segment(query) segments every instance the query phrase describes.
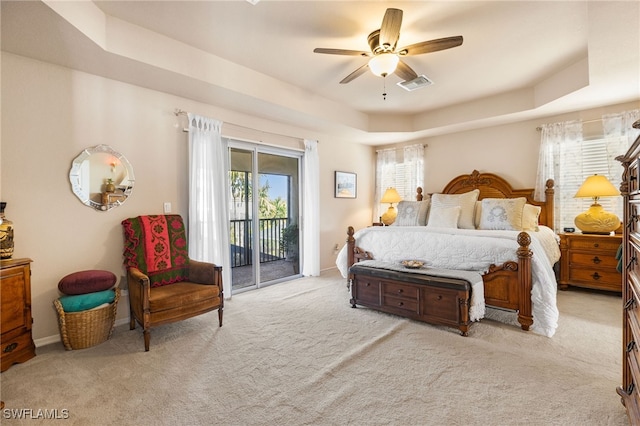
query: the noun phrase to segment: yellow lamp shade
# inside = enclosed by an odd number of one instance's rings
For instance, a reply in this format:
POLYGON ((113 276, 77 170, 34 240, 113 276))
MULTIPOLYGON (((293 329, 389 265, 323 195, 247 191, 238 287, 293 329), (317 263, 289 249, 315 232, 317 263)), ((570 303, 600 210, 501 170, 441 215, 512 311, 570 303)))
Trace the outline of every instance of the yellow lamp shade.
POLYGON ((617 196, 621 194, 605 176, 595 174, 587 178, 577 192, 574 198, 595 198, 617 196))

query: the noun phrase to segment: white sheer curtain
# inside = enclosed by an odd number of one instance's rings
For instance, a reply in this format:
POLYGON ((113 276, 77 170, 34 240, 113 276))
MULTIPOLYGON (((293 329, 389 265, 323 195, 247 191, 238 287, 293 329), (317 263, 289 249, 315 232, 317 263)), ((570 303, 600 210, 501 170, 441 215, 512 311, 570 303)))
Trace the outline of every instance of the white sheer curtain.
MULTIPOLYGON (((633 142, 640 133, 640 130, 632 128, 632 124, 640 118, 640 110, 632 110, 614 114, 610 114, 602 116, 604 138, 606 143, 609 169, 611 172, 609 178, 612 184, 619 189, 622 179, 623 168, 621 163, 615 159, 617 156, 624 155, 633 142)), ((616 212, 623 212, 623 202, 622 197, 618 197, 611 201, 614 203, 616 212)))
POLYGON ((189 254, 192 259, 200 261, 209 262, 222 266, 223 276, 223 290, 226 299, 230 298, 232 281, 231 273, 229 233, 228 224, 228 179, 227 175, 228 147, 221 137, 221 121, 189 113, 189 254))
POLYGON ((582 138, 582 121, 569 121, 542 125, 541 140, 534 198, 539 201, 544 200, 547 179, 555 179, 555 196, 554 227, 556 231, 568 226, 574 226, 575 210, 568 207, 574 204, 573 197, 583 182, 582 174, 575 173, 575 170, 582 170, 582 157, 580 145, 582 138))
POLYGON ((374 200, 373 217, 373 222, 379 222, 381 216, 388 207, 389 206, 382 207, 380 202, 385 190, 389 187, 395 187, 396 149, 386 149, 377 151, 376 178, 376 188, 374 200))
POLYGON ((376 189, 374 199, 373 218, 373 222, 379 222, 381 215, 388 209, 388 205, 381 205, 380 201, 387 188, 394 187, 398 192, 403 200, 415 201, 416 187, 424 187, 424 145, 419 144, 397 148, 377 150, 376 176, 376 189))
POLYGON ((305 153, 303 159, 304 180, 303 205, 303 246, 304 251, 303 255, 302 274, 305 276, 320 276, 320 258, 319 245, 320 235, 319 190, 320 186, 319 177, 319 159, 317 141, 304 139, 305 153))

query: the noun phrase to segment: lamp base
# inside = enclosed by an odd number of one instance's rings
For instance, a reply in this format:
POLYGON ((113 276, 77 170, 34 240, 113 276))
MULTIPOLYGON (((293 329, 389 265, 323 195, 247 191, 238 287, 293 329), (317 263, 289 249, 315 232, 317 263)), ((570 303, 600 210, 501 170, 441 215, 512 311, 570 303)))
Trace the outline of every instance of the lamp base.
POLYGON ((615 214, 604 211, 603 207, 600 204, 594 203, 588 210, 578 215, 574 220, 576 227, 580 229, 583 234, 588 234, 607 235, 619 228, 621 223, 619 218, 615 214))
POLYGON ((388 226, 395 222, 396 216, 397 218, 397 213, 396 209, 392 206, 390 206, 386 212, 381 216, 381 220, 384 225, 388 226))

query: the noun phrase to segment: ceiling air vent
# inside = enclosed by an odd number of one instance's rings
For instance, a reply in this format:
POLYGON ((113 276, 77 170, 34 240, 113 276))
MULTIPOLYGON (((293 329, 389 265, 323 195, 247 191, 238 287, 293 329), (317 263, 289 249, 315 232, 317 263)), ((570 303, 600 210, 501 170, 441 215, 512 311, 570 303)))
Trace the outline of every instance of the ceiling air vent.
POLYGON ((412 91, 424 87, 434 84, 429 78, 424 75, 421 75, 411 80, 402 81, 396 84, 401 87, 408 91, 412 91))

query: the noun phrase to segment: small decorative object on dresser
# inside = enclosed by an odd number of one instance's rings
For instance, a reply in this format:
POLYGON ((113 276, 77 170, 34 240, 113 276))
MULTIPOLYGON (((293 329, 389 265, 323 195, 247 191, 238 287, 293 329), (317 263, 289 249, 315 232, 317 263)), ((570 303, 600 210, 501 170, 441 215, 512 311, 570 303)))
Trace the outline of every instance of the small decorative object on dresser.
POLYGON ((0 202, 0 259, 9 259, 12 257, 14 249, 14 229, 13 222, 6 218, 4 211, 6 207, 7 203, 5 202, 0 202))
POLYGON ((20 259, 0 260, 0 296, 2 309, 1 314, 1 341, 2 349, 0 353, 1 361, 1 371, 5 371, 13 364, 27 361, 35 356, 35 347, 32 337, 32 327, 30 281, 31 273, 30 267, 31 259, 24 258, 20 259))
MULTIPOLYGON (((640 137, 639 135, 626 153, 616 159, 622 163, 624 169, 620 188, 624 203, 622 264, 623 268, 622 295, 623 312, 622 321, 622 384, 616 389, 625 407, 631 424, 635 425, 640 423, 640 302, 640 264, 638 260, 640 253, 637 242, 640 237, 640 188, 639 184, 640 172, 640 137)), ((634 123, 633 127, 640 129, 640 119, 634 123)))
POLYGON ((560 263, 560 289, 565 290, 570 286, 574 286, 602 290, 606 290, 618 292, 622 292, 622 275, 617 269, 618 262, 616 255, 622 241, 622 235, 603 235, 572 233, 562 233, 560 237, 561 258, 560 263))

